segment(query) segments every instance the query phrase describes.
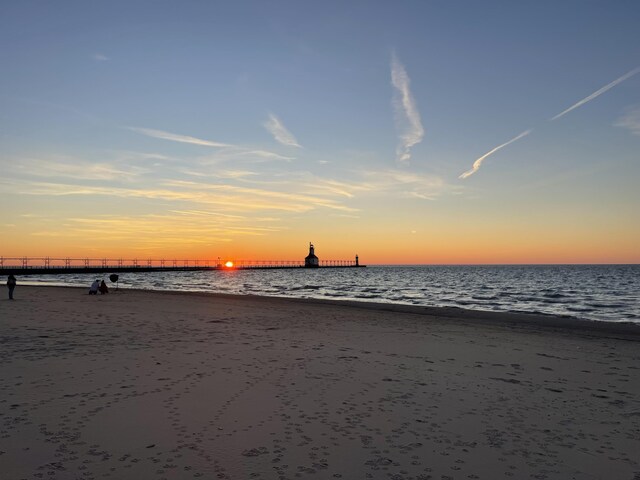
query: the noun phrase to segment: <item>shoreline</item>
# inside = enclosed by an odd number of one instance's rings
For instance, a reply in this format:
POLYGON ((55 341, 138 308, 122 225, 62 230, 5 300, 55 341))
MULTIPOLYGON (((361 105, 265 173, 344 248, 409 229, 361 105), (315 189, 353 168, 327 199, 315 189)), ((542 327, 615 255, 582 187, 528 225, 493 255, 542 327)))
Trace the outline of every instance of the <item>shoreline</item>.
MULTIPOLYGON (((590 321, 640 324, 640 304, 637 298, 639 265, 603 265, 601 271, 592 265, 585 266, 565 265, 561 266, 542 266, 538 269, 520 266, 505 270, 495 266, 481 266, 477 268, 444 266, 443 270, 427 267, 386 267, 372 268, 368 271, 343 273, 310 271, 290 273, 274 271, 267 273, 256 271, 161 274, 134 274, 121 276, 121 287, 171 291, 177 290, 290 297, 400 304, 409 306, 458 308, 490 312, 521 313, 590 321)), ((33 284, 85 287, 94 280, 91 274, 33 276, 33 284)))
MULTIPOLYGON (((246 294, 235 294, 211 292, 164 290, 156 290, 124 287, 116 290, 111 287, 110 291, 119 293, 134 292, 167 295, 207 297, 231 299, 274 300, 278 301, 308 304, 328 305, 400 313, 405 313, 438 318, 455 318, 457 322, 465 321, 508 326, 534 327, 606 334, 615 334, 636 336, 640 338, 640 324, 626 321, 609 321, 586 319, 573 316, 563 316, 538 312, 505 311, 473 309, 452 306, 448 307, 408 305, 399 303, 383 302, 376 302, 368 300, 308 298, 246 294)), ((52 288, 82 290, 88 290, 84 287, 60 285, 44 285, 22 284, 20 288, 52 288)))

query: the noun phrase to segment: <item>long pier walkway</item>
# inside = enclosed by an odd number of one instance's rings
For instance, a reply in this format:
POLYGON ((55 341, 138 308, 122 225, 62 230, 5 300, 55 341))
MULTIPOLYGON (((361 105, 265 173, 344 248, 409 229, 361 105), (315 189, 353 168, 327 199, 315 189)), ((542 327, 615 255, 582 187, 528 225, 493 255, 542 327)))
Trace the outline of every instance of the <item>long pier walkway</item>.
MULTIPOLYGON (((214 260, 143 259, 71 258, 30 257, 0 257, 0 275, 21 275, 100 273, 154 272, 187 271, 239 270, 258 269, 292 269, 305 268, 304 261, 278 260, 245 260, 221 262, 219 258, 214 260)), ((358 268, 365 267, 354 260, 322 260, 317 268, 358 268)))

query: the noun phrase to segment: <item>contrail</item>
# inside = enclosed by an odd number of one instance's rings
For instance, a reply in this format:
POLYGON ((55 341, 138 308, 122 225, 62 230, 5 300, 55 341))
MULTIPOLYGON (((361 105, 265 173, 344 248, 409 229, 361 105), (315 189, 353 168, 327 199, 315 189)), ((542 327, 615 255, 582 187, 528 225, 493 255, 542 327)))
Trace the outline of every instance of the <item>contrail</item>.
POLYGON ((549 120, 551 121, 555 120, 563 116, 571 111, 592 100, 604 93, 618 84, 624 81, 640 72, 640 67, 637 67, 624 75, 601 88, 585 98, 581 100, 552 118, 549 120))
POLYGON ((526 136, 531 133, 532 128, 521 133, 515 137, 508 141, 494 148, 482 156, 477 159, 473 164, 472 168, 459 176, 460 179, 464 179, 475 173, 480 167, 485 159, 491 155, 499 150, 520 139, 526 136))
POLYGON ((400 134, 400 141, 396 151, 398 161, 403 162, 410 160, 411 156, 410 148, 421 142, 424 135, 424 131, 419 113, 409 87, 410 81, 408 76, 404 67, 393 53, 391 63, 391 73, 392 83, 396 90, 396 96, 393 102, 396 113, 396 120, 406 126, 404 132, 400 134))

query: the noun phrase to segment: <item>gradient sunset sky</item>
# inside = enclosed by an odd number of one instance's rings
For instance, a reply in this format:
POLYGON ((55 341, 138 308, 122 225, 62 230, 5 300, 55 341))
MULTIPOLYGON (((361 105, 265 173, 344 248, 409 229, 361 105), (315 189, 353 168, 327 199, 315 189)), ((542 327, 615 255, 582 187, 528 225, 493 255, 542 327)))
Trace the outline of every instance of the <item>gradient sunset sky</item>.
POLYGON ((0 256, 38 256, 302 260, 311 240, 320 259, 350 259, 358 252, 363 263, 640 263, 640 2, 634 1, 214 1, 22 1, 0 3, 0 256))

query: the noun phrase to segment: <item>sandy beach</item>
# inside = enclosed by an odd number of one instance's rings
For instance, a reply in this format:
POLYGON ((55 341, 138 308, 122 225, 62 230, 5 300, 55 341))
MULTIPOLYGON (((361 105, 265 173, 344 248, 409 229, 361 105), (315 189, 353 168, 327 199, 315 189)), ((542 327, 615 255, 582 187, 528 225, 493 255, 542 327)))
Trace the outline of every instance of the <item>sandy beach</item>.
POLYGON ((120 290, 103 296, 89 296, 86 289, 18 286, 15 301, 0 300, 0 478, 4 480, 35 479, 219 479, 371 478, 376 479, 640 479, 640 329, 535 316, 427 308, 271 298, 120 290))

